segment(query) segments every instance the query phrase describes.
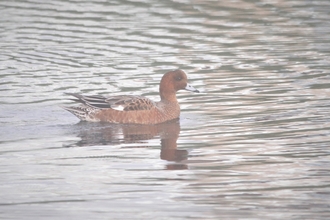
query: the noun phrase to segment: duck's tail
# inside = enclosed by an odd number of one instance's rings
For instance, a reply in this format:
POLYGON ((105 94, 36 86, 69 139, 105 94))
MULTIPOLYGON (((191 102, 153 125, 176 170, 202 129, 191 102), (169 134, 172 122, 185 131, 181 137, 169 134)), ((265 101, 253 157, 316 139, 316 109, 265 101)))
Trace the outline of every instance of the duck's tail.
POLYGON ((100 111, 98 109, 92 108, 88 106, 80 105, 82 106, 67 107, 69 106, 59 106, 62 108, 68 111, 80 119, 80 120, 85 121, 97 122, 101 120, 95 118, 94 116, 96 112, 96 111, 100 111))

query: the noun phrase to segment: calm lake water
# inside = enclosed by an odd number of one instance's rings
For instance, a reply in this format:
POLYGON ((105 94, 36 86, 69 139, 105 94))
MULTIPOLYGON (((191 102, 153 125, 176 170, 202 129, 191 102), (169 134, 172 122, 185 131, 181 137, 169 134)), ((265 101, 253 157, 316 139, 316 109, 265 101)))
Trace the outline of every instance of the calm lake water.
POLYGON ((214 1, 182 0, 159 1, 145 0, 83 1, 1 0, 0 5, 0 92, 0 219, 226 219, 330 219, 330 211, 330 1, 288 0, 250 0, 214 1), (139 94, 158 101, 158 82, 166 71, 182 67, 187 73, 191 84, 202 92, 198 94, 180 91, 178 97, 182 110, 180 121, 154 126, 129 126, 82 122, 58 106, 72 103, 64 93, 69 92, 106 95, 139 94))

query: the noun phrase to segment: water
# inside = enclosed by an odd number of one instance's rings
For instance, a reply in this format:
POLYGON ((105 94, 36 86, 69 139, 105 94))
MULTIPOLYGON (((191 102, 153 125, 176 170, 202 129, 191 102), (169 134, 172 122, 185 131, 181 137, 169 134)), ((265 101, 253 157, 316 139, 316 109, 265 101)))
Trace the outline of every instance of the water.
POLYGON ((330 83, 329 66, 330 2, 324 1, 164 1, 135 0, 131 1, 0 1, 0 43, 1 47, 0 60, 0 178, 0 219, 263 219, 330 219, 330 83), (182 91, 177 94, 182 110, 181 120, 163 125, 151 126, 129 126, 92 123, 81 123, 72 115, 58 107, 69 102, 63 92, 78 92, 88 94, 116 95, 127 94, 142 95, 158 100, 158 81, 167 70, 181 68, 187 72, 191 84, 202 92, 198 94, 182 91))

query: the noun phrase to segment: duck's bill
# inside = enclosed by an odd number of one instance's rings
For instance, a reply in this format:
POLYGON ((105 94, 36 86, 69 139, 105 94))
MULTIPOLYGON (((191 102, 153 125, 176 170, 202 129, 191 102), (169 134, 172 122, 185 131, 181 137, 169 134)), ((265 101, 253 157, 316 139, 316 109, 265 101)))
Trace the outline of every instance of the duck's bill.
POLYGON ((199 90, 195 89, 194 87, 189 84, 187 84, 187 87, 186 85, 185 90, 199 93, 199 90))

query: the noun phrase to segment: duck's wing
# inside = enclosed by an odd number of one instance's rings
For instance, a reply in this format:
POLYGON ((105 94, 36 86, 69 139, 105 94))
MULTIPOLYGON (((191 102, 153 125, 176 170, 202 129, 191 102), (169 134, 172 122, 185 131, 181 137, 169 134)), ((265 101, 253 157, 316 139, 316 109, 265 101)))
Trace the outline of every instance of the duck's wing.
POLYGON ((91 107, 101 109, 105 109, 109 108, 120 111, 128 111, 149 110, 155 107, 155 103, 151 100, 147 98, 142 96, 138 96, 126 95, 121 96, 105 97, 96 95, 90 96, 84 96, 79 94, 73 93, 65 93, 73 96, 78 99, 72 99, 75 101, 91 107))
POLYGON ((132 111, 145 110, 149 110, 153 108, 155 108, 155 103, 151 100, 145 97, 141 96, 134 96, 126 95, 124 96, 116 96, 110 97, 105 100, 110 106, 113 109, 121 111, 132 111))

